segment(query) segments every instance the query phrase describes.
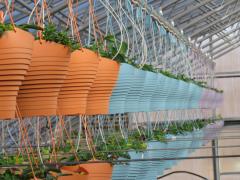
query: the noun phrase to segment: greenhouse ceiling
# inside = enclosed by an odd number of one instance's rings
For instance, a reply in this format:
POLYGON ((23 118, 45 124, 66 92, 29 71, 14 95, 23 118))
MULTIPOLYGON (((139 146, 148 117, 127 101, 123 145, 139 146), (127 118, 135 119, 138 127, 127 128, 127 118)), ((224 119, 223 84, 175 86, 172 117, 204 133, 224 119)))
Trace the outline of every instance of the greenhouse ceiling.
MULTIPOLYGON (((148 0, 140 2, 153 11, 156 11, 162 17, 161 20, 169 22, 180 32, 206 54, 214 60, 240 46, 239 36, 240 4, 239 0, 148 0)), ((67 0, 46 0, 48 8, 48 14, 51 16, 52 20, 59 24, 66 25, 68 21, 68 4, 67 0)), ((34 1, 37 2, 37 0, 13 0, 12 2, 14 10, 13 16, 16 23, 26 23, 34 7, 34 1)), ((89 5, 89 0, 73 0, 73 6, 78 12, 78 24, 80 32, 83 37, 88 35, 89 13, 88 9, 89 5)), ((95 0, 94 5, 96 18, 100 26, 100 31, 105 32, 106 21, 108 14, 103 4, 106 1, 111 3, 113 9, 118 9, 118 3, 126 0, 107 0, 103 1, 99 0, 95 0)), ((1 2, 1 10, 7 10, 3 1, 1 2)), ((113 27, 113 31, 117 31, 117 27, 113 27)), ((134 3, 141 1, 139 0, 131 1, 134 3)))

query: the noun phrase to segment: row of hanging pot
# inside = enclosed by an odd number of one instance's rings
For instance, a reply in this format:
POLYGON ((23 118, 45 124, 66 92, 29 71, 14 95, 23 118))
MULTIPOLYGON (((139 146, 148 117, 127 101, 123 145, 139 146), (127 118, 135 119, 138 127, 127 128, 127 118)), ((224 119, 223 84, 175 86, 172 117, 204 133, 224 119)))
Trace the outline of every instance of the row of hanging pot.
MULTIPOLYGON (((187 157, 197 149, 202 146, 205 146, 212 139, 216 138, 218 134, 221 130, 223 125, 223 121, 211 122, 211 124, 206 125, 196 128, 199 124, 196 120, 194 128, 184 132, 177 132, 173 134, 168 131, 160 130, 160 132, 156 130, 144 141, 132 132, 132 137, 129 133, 127 143, 126 139, 122 139, 122 136, 115 132, 114 138, 109 137, 105 137, 106 143, 98 145, 101 146, 110 146, 114 148, 104 153, 109 157, 108 161, 115 160, 126 160, 129 162, 121 162, 110 164, 103 161, 107 159, 101 159, 102 162, 90 161, 85 164, 78 164, 70 166, 61 166, 60 171, 66 175, 59 174, 59 180, 78 179, 76 180, 91 179, 105 180, 109 179, 116 180, 122 179, 127 180, 137 179, 138 180, 155 179, 159 176, 164 174, 164 171, 171 168, 179 163, 181 158, 187 157), (148 159, 156 159, 151 161, 143 161, 148 159), (165 160, 163 159, 174 158, 171 160, 165 160), (167 134, 160 134, 164 131, 167 134), (118 150, 118 154, 116 153, 115 148, 118 150), (128 144, 127 147, 123 144, 128 144), (134 148, 132 145, 134 142, 134 148), (141 159, 142 161, 137 161, 141 159)), ((141 135, 143 136, 147 135, 147 131, 141 135)), ((178 124, 175 124, 175 129, 178 124)))
POLYGON ((121 64, 110 59, 101 57, 94 52, 84 48, 71 52, 68 47, 54 42, 42 40, 34 40, 34 38, 30 33, 16 28, 16 31, 7 31, 0 37, 0 119, 11 119, 17 116, 25 117, 59 115, 66 115, 85 114, 89 115, 102 114, 111 114, 129 112, 142 112, 178 109, 205 108, 215 108, 222 102, 222 94, 208 89, 202 88, 194 84, 168 77, 159 73, 155 73, 138 69, 128 64, 123 63, 121 64))
POLYGON ((130 162, 126 165, 127 164, 119 164, 115 165, 113 169, 112 180, 122 179, 126 180, 135 179, 141 180, 150 179, 156 179, 160 176, 163 175, 165 170, 170 169, 178 164, 180 160, 176 158, 188 157, 192 153, 198 148, 206 145, 212 139, 216 138, 218 134, 221 131, 223 124, 222 120, 209 125, 200 130, 196 130, 192 132, 188 132, 183 134, 175 135, 167 134, 166 137, 168 140, 164 142, 156 141, 146 141, 147 146, 147 150, 140 152, 130 151, 129 153, 132 160, 137 159, 143 159, 174 158, 171 160, 151 161, 151 163, 148 161, 136 161, 130 162))
POLYGON ((121 63, 118 78, 116 85, 114 88, 110 98, 109 113, 114 114, 114 113, 137 112, 151 112, 163 110, 170 110, 193 109, 201 109, 210 108, 214 109, 220 105, 223 99, 223 94, 212 90, 200 87, 192 83, 190 83, 163 75, 164 74, 140 70, 128 64, 121 63))

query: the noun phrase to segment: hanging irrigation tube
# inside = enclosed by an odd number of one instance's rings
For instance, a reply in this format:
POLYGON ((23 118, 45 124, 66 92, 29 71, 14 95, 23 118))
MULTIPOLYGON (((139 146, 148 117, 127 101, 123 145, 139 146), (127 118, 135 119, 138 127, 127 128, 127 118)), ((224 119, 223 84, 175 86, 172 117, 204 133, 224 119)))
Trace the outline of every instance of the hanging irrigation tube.
POLYGON ((165 174, 165 175, 157 177, 157 179, 161 179, 169 176, 173 174, 189 174, 202 179, 204 180, 208 180, 208 179, 198 174, 187 171, 173 171, 173 172, 165 174))
POLYGON ((133 3, 138 5, 148 12, 151 16, 155 19, 165 28, 170 32, 176 36, 179 40, 183 42, 192 49, 200 55, 204 57, 209 60, 208 61, 208 62, 212 64, 213 62, 208 59, 206 56, 206 55, 201 52, 202 51, 195 47, 194 46, 179 30, 178 30, 174 27, 165 19, 154 10, 149 8, 149 7, 146 3, 141 1, 142 0, 132 0, 133 3))

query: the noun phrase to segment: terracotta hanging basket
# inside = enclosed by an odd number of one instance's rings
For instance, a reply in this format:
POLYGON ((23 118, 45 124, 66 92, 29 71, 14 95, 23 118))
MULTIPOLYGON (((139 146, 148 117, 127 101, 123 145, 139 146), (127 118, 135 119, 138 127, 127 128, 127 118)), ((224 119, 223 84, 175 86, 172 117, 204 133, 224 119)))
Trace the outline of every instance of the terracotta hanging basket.
POLYGON ((100 58, 100 60, 96 77, 92 86, 89 92, 87 100, 87 105, 86 114, 90 115, 99 114, 109 114, 109 103, 110 99, 113 89, 115 86, 118 78, 119 68, 120 65, 115 61, 105 58, 100 58))
POLYGON ((73 166, 64 166, 60 168, 61 172, 63 175, 64 176, 60 176, 59 175, 58 180, 89 180, 88 175, 87 177, 88 173, 85 169, 80 167, 80 165, 75 165, 73 166))
POLYGON ((69 48, 57 43, 44 41, 45 40, 39 41, 34 41, 32 62, 23 84, 20 88, 19 94, 17 100, 20 110, 21 114, 23 117, 56 115, 57 109, 57 100, 59 93, 61 87, 66 76, 69 62, 70 58, 70 53, 69 48))
POLYGON ((99 59, 98 55, 94 52, 90 50, 83 48, 80 50, 76 51, 71 54, 71 58, 67 75, 63 85, 61 88, 58 99, 58 110, 61 115, 85 114, 86 112, 87 99, 89 91, 96 77, 97 71, 98 69, 99 59))
POLYGON ((93 162, 89 163, 72 166, 67 166, 61 167, 61 172, 64 174, 69 174, 69 176, 64 176, 57 178, 60 180, 86 180, 84 179, 91 180, 111 180, 112 175, 113 167, 110 163, 96 163, 93 162), (81 173, 83 174, 80 174, 81 173))
POLYGON ((4 32, 0 39, 0 119, 10 119, 15 118, 16 104, 16 99, 18 94, 19 88, 23 81, 28 69, 31 62, 32 53, 34 38, 31 34, 27 32, 20 29, 16 28, 16 31, 8 31, 4 32))

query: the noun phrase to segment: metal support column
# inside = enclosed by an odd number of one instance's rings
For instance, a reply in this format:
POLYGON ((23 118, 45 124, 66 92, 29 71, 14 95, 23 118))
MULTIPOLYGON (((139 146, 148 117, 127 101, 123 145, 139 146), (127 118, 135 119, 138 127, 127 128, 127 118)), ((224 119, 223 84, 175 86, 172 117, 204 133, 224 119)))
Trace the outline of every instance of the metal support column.
MULTIPOLYGON (((220 180, 219 165, 219 159, 215 157, 218 156, 218 141, 217 139, 213 139, 212 142, 212 148, 213 164, 213 174, 214 180, 220 180)), ((209 39, 210 45, 209 47, 210 49, 209 53, 210 52, 211 59, 213 62, 213 58, 212 49, 213 49, 212 44, 212 40, 213 42, 212 35, 209 39)), ((215 70, 214 72, 214 68, 213 66, 213 70, 211 74, 211 87, 214 87, 214 76, 215 70)), ((212 118, 215 119, 216 117, 216 109, 213 109, 212 114, 212 118)))
POLYGON ((220 180, 219 164, 219 158, 216 158, 217 155, 218 157, 218 141, 217 139, 213 139, 212 142, 212 148, 213 164, 213 174, 214 180, 220 180))

